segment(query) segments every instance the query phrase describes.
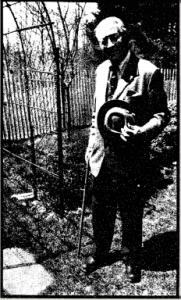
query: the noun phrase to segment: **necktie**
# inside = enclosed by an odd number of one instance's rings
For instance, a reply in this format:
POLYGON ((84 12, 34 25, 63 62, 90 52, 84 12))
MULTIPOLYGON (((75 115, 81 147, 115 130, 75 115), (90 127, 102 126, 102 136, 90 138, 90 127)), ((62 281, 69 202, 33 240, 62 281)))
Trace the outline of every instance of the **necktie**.
POLYGON ((108 84, 108 95, 107 93, 108 98, 111 98, 112 97, 117 86, 118 78, 117 71, 112 65, 110 68, 110 74, 108 84))

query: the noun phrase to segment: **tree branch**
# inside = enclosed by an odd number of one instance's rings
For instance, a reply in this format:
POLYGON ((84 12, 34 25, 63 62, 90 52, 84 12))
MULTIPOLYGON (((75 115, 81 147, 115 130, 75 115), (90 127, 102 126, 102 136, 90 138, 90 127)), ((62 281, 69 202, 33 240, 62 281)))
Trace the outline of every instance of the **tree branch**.
POLYGON ((52 24, 54 24, 54 22, 50 22, 52 23, 41 24, 27 27, 18 29, 7 33, 2 34, 5 35, 7 35, 12 33, 17 32, 28 30, 32 29, 46 26, 52 24))
MULTIPOLYGON (((63 17, 59 2, 57 0, 57 4, 60 17, 64 31, 66 43, 67 45, 68 54, 70 49, 68 48, 70 47, 69 44, 69 39, 67 31, 66 17, 68 10, 67 11, 64 17, 63 19, 63 17)), ((69 6, 68 7, 69 9, 69 6)))

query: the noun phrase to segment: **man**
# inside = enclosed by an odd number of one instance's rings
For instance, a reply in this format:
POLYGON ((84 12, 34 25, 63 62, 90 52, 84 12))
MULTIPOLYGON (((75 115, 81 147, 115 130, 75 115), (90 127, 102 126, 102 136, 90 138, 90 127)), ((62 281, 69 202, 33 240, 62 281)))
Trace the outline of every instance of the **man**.
POLYGON ((88 146, 86 153, 86 161, 89 163, 91 172, 94 177, 93 192, 92 220, 95 246, 95 252, 93 256, 88 259, 87 263, 83 267, 88 274, 104 264, 108 255, 111 246, 117 209, 118 208, 121 216, 122 224, 122 245, 121 250, 125 257, 128 276, 132 282, 139 282, 141 278, 140 256, 140 252, 142 244, 142 235, 143 201, 146 196, 146 183, 149 178, 149 147, 152 139, 156 137, 168 123, 169 119, 166 96, 163 87, 163 78, 158 68, 149 61, 136 57, 129 48, 129 34, 123 22, 119 19, 115 17, 110 17, 101 21, 95 29, 95 33, 101 49, 108 59, 98 66, 96 73, 95 104, 88 146), (100 118, 102 118, 102 126, 100 118))

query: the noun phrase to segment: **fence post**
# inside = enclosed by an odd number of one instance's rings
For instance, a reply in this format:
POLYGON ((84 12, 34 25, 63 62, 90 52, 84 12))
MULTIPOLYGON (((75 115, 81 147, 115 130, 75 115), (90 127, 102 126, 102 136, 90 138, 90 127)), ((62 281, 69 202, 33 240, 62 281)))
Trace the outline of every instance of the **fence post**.
POLYGON ((58 157, 59 179, 59 202, 58 200, 59 207, 56 211, 61 213, 59 214, 63 214, 64 209, 63 200, 62 194, 63 178, 63 158, 62 139, 62 120, 61 115, 62 117, 61 110, 61 106, 60 87, 60 80, 59 75, 60 77, 59 60, 59 48, 57 47, 55 47, 55 54, 56 74, 56 88, 57 106, 57 110, 58 128, 58 157))

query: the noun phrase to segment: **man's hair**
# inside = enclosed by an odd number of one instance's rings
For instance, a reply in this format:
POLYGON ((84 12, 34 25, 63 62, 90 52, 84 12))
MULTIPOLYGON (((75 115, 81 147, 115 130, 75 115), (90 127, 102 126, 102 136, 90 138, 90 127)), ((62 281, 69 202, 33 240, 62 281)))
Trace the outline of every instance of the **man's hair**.
POLYGON ((119 32, 125 32, 126 34, 127 30, 122 20, 116 17, 108 17, 104 19, 96 26, 95 30, 95 34, 98 39, 99 39, 100 34, 104 31, 104 32, 108 30, 106 29, 111 27, 113 28, 117 28, 119 32))

